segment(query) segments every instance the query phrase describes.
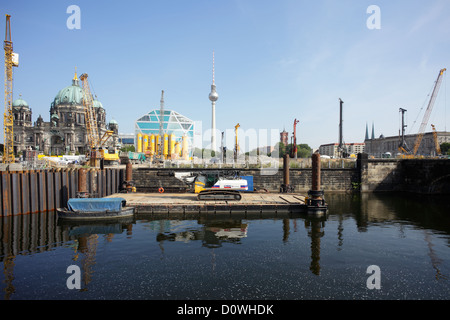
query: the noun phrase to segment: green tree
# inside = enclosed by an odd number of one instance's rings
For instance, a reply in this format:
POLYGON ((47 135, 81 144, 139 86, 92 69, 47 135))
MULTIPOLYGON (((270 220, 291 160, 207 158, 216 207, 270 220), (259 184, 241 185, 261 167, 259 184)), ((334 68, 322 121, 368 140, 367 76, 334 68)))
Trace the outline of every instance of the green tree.
POLYGON ((212 149, 208 149, 202 148, 204 149, 196 148, 195 148, 193 152, 193 156, 200 158, 204 158, 215 157, 215 151, 211 150, 212 149))
POLYGON ((133 145, 127 145, 129 146, 125 146, 120 149, 120 151, 125 152, 135 152, 135 146, 133 145))
POLYGON ((441 144, 440 147, 442 154, 446 155, 450 155, 450 143, 446 142, 445 142, 441 144))
MULTIPOLYGON (((298 144, 297 147, 297 157, 300 158, 307 158, 311 156, 312 152, 312 148, 307 144, 298 144)), ((285 154, 291 154, 291 149, 292 151, 293 145, 291 144, 285 145, 281 142, 280 142, 275 145, 275 150, 278 146, 279 150, 279 158, 283 158, 285 154)))
POLYGON ((307 144, 299 144, 301 145, 297 145, 297 157, 300 158, 307 158, 311 157, 312 153, 312 148, 307 144))

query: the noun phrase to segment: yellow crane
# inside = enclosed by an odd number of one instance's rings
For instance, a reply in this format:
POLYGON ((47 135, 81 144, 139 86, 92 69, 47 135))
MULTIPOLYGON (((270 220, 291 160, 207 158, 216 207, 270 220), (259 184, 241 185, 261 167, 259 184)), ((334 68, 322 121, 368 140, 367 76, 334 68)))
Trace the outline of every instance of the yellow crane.
POLYGON ((5 102, 4 125, 4 142, 3 163, 7 164, 14 163, 14 148, 13 143, 14 139, 13 130, 13 113, 12 109, 13 87, 13 67, 18 67, 18 55, 13 52, 13 44, 11 38, 10 15, 6 14, 6 26, 4 46, 5 56, 5 102))
POLYGON ((90 88, 88 80, 88 74, 84 73, 79 77, 82 83, 83 95, 83 103, 85 107, 86 121, 86 126, 89 146, 90 148, 90 153, 89 157, 91 166, 97 167, 100 160, 105 158, 104 153, 103 147, 108 139, 113 133, 114 131, 108 130, 100 137, 97 124, 96 113, 93 104, 93 97, 90 88))
POLYGON ((436 130, 434 125, 432 123, 431 125, 433 133, 433 137, 434 139, 435 145, 437 156, 440 156, 441 155, 441 151, 438 139, 436 130))
POLYGON ((236 161, 239 153, 240 147, 239 149, 238 136, 238 129, 240 126, 239 122, 235 127, 235 148, 234 153, 235 159, 236 161))
POLYGON ((425 112, 424 117, 420 126, 418 135, 415 142, 413 150, 413 155, 415 156, 421 143, 424 133, 426 127, 433 107, 435 101, 442 81, 442 79, 443 73, 447 70, 444 68, 439 71, 438 79, 437 77, 437 79, 427 108, 425 112))
MULTIPOLYGON (((91 93, 89 84, 88 79, 88 74, 84 73, 79 77, 82 83, 83 95, 83 103, 85 107, 86 121, 86 125, 88 140, 89 145, 92 150, 98 148, 99 137, 97 123, 96 119, 96 115, 93 104, 93 97, 91 93)), ((76 73, 74 77, 77 77, 76 73)))

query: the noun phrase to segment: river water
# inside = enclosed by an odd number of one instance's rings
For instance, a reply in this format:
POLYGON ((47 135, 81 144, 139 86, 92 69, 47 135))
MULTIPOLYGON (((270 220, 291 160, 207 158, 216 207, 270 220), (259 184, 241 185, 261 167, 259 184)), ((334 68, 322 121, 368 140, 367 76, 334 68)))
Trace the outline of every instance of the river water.
POLYGON ((321 219, 313 219, 303 215, 283 219, 275 217, 230 220, 226 219, 168 220, 139 216, 134 221, 105 225, 65 225, 58 221, 55 213, 40 214, 2 218, 0 233, 1 237, 0 258, 3 270, 0 274, 0 299, 9 300, 50 299, 191 300, 257 300, 262 299, 285 300, 386 299, 415 300, 419 299, 446 300, 450 298, 450 206, 444 197, 431 197, 406 194, 369 194, 365 195, 327 194, 326 199, 329 205, 328 217, 321 219))

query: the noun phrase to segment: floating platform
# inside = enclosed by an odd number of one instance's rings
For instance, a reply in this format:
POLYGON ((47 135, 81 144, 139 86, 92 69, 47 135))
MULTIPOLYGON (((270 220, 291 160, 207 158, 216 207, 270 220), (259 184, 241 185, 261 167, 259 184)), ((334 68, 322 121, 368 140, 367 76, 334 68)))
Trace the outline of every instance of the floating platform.
POLYGON ((248 216, 275 217, 288 217, 294 214, 309 214, 317 216, 326 214, 326 206, 319 210, 311 210, 305 203, 305 196, 297 194, 243 192, 241 201, 223 201, 201 200, 197 200, 197 194, 191 193, 123 193, 110 195, 109 198, 116 197, 123 197, 126 201, 126 206, 134 207, 136 216, 152 214, 165 216, 169 217, 186 218, 198 215, 218 215, 225 217, 235 217, 244 218, 248 216))

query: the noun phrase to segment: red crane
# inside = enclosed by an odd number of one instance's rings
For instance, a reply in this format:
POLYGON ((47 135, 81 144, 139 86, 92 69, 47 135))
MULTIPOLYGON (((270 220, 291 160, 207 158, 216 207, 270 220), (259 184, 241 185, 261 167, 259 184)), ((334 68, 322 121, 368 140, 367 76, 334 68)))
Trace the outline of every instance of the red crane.
POLYGON ((297 158, 297 151, 296 134, 296 126, 299 122, 300 121, 296 119, 294 120, 293 131, 293 144, 292 148, 291 157, 296 158, 297 158))

